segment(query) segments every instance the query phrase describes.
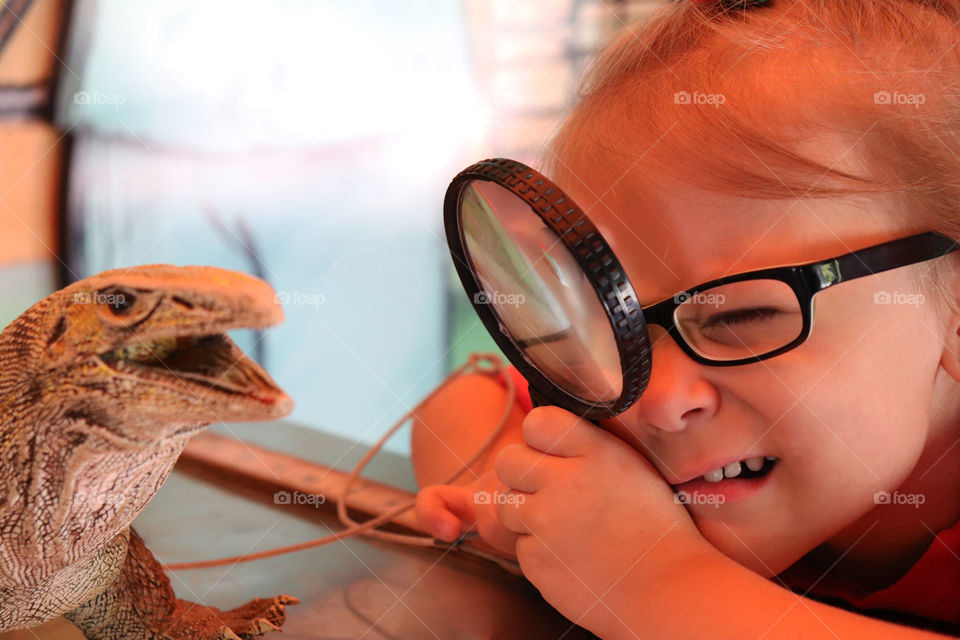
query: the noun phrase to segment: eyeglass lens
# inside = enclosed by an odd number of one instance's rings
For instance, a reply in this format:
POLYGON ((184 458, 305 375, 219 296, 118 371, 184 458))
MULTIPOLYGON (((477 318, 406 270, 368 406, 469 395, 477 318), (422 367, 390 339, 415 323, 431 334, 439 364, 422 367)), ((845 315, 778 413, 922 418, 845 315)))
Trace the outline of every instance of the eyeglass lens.
POLYGON ((789 284, 778 280, 745 280, 708 289, 686 296, 674 312, 674 321, 681 335, 694 351, 706 358, 722 361, 736 360, 762 355, 787 345, 799 337, 803 329, 803 313, 795 292, 789 284))

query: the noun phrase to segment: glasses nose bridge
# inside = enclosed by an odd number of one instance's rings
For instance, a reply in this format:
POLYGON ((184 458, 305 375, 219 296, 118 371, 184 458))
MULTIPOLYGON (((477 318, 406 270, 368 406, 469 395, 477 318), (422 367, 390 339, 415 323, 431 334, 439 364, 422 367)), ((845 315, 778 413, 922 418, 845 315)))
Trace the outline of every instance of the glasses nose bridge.
POLYGON ((677 305, 675 296, 639 309, 647 326, 655 325, 659 326, 669 333, 673 333, 675 329, 675 320, 674 315, 677 305))
POLYGON ((656 338, 651 328, 655 326, 660 327, 665 334, 669 335, 680 349, 686 353, 687 348, 677 328, 674 316, 677 305, 675 296, 644 307, 640 307, 640 311, 643 315, 643 321, 646 326, 647 336, 650 343, 650 357, 653 358, 653 349, 663 337, 656 338))
POLYGON ((675 311, 677 307, 675 296, 640 309, 643 316, 650 342, 650 358, 653 358, 653 349, 664 336, 656 337, 650 327, 656 326, 661 328, 664 334, 668 335, 684 353, 688 355, 688 348, 675 323, 675 311))
POLYGON ((646 315, 645 317, 650 344, 650 357, 652 361, 654 348, 662 340, 668 337, 673 340, 676 345, 685 355, 689 355, 688 348, 673 321, 664 323, 662 318, 646 320, 646 315), (663 332, 659 335, 651 330, 653 326, 660 327, 663 332))

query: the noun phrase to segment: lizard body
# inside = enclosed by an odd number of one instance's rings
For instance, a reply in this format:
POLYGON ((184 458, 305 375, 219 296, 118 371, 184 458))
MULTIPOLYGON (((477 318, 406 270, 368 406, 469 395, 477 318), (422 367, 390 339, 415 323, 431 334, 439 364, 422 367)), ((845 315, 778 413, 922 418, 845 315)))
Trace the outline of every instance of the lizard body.
POLYGON ((284 622, 284 606, 296 600, 287 596, 255 601, 230 613, 175 599, 164 572, 129 525, 167 478, 188 438, 211 422, 276 419, 291 412, 292 401, 257 364, 248 359, 224 333, 233 328, 266 328, 282 321, 282 312, 268 283, 243 274, 214 268, 149 265, 104 273, 75 283, 39 302, 0 332, 0 631, 32 626, 64 614, 91 640, 255 638, 284 622))

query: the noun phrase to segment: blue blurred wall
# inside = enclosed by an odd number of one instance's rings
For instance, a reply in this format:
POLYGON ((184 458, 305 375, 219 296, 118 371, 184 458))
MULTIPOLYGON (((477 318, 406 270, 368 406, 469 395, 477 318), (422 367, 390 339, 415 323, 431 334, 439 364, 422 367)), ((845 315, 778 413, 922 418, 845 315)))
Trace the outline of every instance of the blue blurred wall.
MULTIPOLYGON (((286 303, 287 323, 265 334, 266 367, 296 400, 295 420, 366 442, 371 442, 446 375, 448 258, 442 236, 441 201, 448 178, 473 158, 478 117, 459 2, 442 0, 404 2, 281 0, 266 4, 244 0, 193 2, 178 0, 80 0, 67 62, 70 70, 58 99, 58 124, 75 135, 68 210, 76 267, 81 277, 112 267, 146 263, 211 264, 252 272, 261 271, 286 303)), ((390 448, 405 453, 407 439, 400 436, 390 448)), ((253 336, 238 336, 243 347, 253 348, 253 336)))

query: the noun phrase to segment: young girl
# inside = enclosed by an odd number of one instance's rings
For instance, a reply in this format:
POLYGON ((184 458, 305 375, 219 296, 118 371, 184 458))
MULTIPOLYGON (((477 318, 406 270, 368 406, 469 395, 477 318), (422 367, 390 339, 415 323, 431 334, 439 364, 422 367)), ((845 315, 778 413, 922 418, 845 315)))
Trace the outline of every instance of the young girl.
MULTIPOLYGON (((531 409, 525 383, 513 369, 519 401, 497 446, 460 485, 436 485, 484 441, 503 407, 505 382, 479 373, 459 379, 421 411, 413 433, 413 458, 420 487, 416 512, 424 528, 446 541, 474 528, 488 545, 517 558, 524 574, 561 613, 603 638, 942 638, 918 626, 960 632, 960 251, 838 284, 816 295, 814 330, 802 345, 762 362, 728 367, 697 364, 661 326, 651 325, 652 374, 643 395, 625 412, 596 426, 554 406, 531 409), (761 484, 735 480, 738 472, 774 462, 761 484), (477 501, 478 491, 499 492, 511 499, 477 501), (687 488, 704 499, 683 502, 675 497, 687 488)), ((689 0, 672 3, 649 22, 629 30, 604 51, 583 84, 581 99, 548 148, 545 172, 582 207, 618 255, 643 307, 723 275, 822 260, 928 230, 960 240, 960 0, 776 0, 749 8, 689 0)))

